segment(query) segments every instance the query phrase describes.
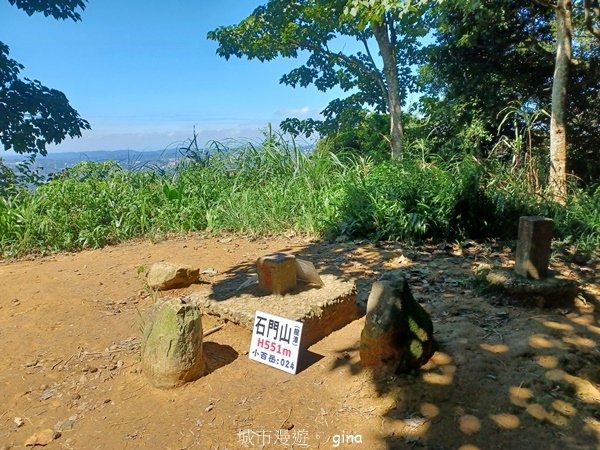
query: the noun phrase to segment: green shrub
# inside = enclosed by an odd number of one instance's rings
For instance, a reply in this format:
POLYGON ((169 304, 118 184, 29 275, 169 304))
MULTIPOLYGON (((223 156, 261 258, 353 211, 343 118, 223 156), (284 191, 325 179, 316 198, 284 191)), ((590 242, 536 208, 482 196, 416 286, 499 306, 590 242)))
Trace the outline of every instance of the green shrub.
POLYGON ((344 220, 340 227, 340 232, 352 236, 370 236, 375 238, 396 239, 421 239, 427 237, 443 237, 449 234, 450 219, 455 189, 452 173, 434 164, 428 164, 413 160, 408 160, 404 162, 390 161, 371 166, 363 176, 355 176, 346 186, 346 196, 342 216, 344 220))

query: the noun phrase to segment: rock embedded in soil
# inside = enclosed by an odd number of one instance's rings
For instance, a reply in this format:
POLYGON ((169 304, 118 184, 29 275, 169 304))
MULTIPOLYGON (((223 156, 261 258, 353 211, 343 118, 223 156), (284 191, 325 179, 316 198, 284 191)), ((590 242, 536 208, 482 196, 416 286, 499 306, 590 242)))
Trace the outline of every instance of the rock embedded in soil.
POLYGON ((77 415, 73 415, 67 419, 57 422, 58 423, 54 426, 55 431, 59 432, 69 431, 73 429, 74 424, 77 419, 77 415))
POLYGON ((59 438, 62 434, 52 429, 46 429, 41 431, 40 431, 29 437, 26 441, 24 445, 33 447, 36 446, 45 446, 49 444, 54 440, 59 438))
POLYGON ((200 378, 204 370, 203 347, 203 335, 201 313, 197 305, 180 298, 163 298, 156 303, 150 312, 144 326, 142 342, 142 368, 143 372, 153 386, 164 389, 177 387, 200 378))
POLYGON ((199 269, 190 266, 170 263, 171 262, 157 262, 151 266, 147 276, 147 283, 150 288, 160 290, 166 290, 187 287, 199 281, 199 269))
POLYGON ((377 368, 390 367, 397 373, 406 372, 417 369, 426 363, 435 352, 432 321, 429 315, 421 305, 412 296, 408 283, 400 271, 387 272, 381 279, 373 284, 367 304, 367 313, 364 327, 361 334, 360 345, 360 355, 363 366, 377 368))

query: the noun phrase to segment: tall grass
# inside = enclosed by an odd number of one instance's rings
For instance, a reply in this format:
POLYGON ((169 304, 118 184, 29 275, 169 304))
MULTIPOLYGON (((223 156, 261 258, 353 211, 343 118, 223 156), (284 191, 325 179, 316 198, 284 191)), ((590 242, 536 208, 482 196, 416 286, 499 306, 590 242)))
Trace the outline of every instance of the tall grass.
POLYGON ((500 165, 483 164, 471 158, 451 162, 408 159, 402 162, 374 162, 370 159, 319 151, 304 154, 294 143, 270 132, 262 143, 248 142, 230 149, 217 144, 213 153, 203 153, 194 148, 172 172, 126 171, 114 163, 80 163, 32 191, 19 188, 0 198, 0 253, 6 256, 98 247, 142 236, 152 237, 203 230, 264 234, 292 230, 322 235, 412 240, 497 237, 514 238, 519 216, 537 214, 554 217, 557 237, 578 243, 586 248, 597 248, 600 244, 600 189, 590 193, 575 191, 570 205, 565 208, 545 200, 543 195, 530 193, 525 174, 510 173, 500 165))
POLYGON ((159 173, 147 171, 125 171, 114 163, 80 163, 32 192, 21 190, 15 195, 0 198, 0 253, 7 255, 98 247, 140 236, 153 236, 202 230, 265 233, 294 229, 300 232, 318 233, 335 222, 335 215, 342 197, 342 180, 347 168, 332 154, 307 155, 278 136, 271 136, 261 145, 249 142, 242 146, 201 161, 187 159, 172 173, 159 173))

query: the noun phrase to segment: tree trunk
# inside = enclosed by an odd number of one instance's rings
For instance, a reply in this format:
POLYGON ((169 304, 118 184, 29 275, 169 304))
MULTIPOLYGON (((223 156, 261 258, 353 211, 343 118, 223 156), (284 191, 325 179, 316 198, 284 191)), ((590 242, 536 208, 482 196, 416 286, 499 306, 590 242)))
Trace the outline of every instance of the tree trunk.
POLYGON ((567 89, 569 74, 569 68, 572 56, 572 0, 558 0, 556 9, 557 27, 557 48, 552 90, 552 107, 550 137, 550 164, 549 187, 554 200, 562 204, 566 203, 567 194, 566 177, 567 144, 566 123, 567 89))
POLYGON ((400 84, 394 47, 390 40, 388 33, 386 22, 385 21, 380 24, 373 24, 373 33, 376 39, 383 62, 384 76, 387 87, 387 95, 386 102, 390 118, 390 141, 391 155, 392 159, 401 159, 403 150, 403 134, 401 110, 400 88, 400 84))

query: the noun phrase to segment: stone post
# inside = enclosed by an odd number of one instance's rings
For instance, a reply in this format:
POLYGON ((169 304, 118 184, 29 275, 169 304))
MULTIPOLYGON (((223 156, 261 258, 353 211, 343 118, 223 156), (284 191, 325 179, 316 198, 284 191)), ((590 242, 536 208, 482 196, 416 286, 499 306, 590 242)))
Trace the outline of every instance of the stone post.
POLYGON ((153 386, 164 389, 177 387, 197 379, 202 375, 204 370, 203 347, 203 333, 200 308, 196 305, 182 298, 161 298, 152 308, 144 325, 143 333, 141 361, 143 371, 153 386))
POLYGON ((365 324, 360 336, 360 357, 363 366, 375 368, 386 366, 391 366, 396 373, 402 373, 417 369, 426 363, 436 351, 433 336, 433 324, 430 316, 420 304, 413 297, 408 284, 401 271, 392 271, 384 274, 381 279, 373 284, 368 300, 365 324))
POLYGON ((516 252, 515 272, 522 276, 535 279, 540 279, 547 276, 551 250, 551 242, 553 235, 553 223, 552 219, 538 216, 524 216, 519 219, 518 240, 516 252))

